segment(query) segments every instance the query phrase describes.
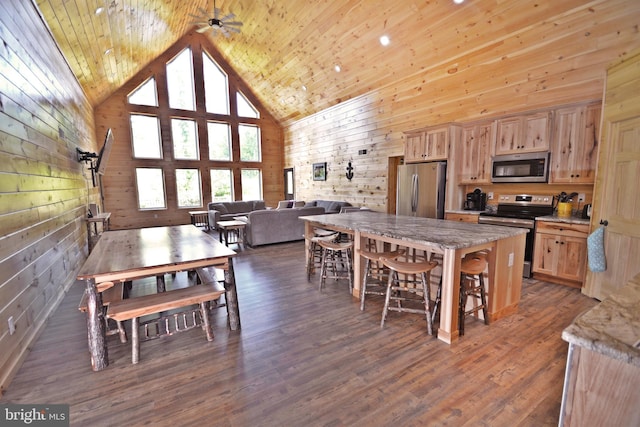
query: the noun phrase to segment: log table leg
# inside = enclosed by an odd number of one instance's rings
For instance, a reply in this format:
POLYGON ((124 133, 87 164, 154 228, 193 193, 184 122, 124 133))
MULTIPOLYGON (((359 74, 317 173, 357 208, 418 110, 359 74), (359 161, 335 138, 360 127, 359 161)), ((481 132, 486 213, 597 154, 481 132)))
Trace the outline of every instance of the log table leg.
POLYGON ((108 351, 106 341, 106 335, 103 308, 101 294, 97 290, 94 279, 86 279, 87 306, 87 320, 88 342, 90 353, 92 369, 96 371, 102 370, 108 366, 108 351))
POLYGON ((225 279, 224 284, 226 292, 225 294, 227 309, 229 326, 231 330, 237 330, 241 328, 239 307, 238 302, 236 285, 234 272, 233 269, 233 262, 232 258, 229 258, 229 266, 224 272, 225 279))

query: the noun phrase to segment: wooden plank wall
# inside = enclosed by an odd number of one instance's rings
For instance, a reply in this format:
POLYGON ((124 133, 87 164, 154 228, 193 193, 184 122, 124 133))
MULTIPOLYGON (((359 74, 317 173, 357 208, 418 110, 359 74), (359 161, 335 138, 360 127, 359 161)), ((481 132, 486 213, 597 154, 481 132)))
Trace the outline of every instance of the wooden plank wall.
MULTIPOLYGON (((594 9, 585 4, 566 15, 559 14, 559 2, 545 2, 547 18, 522 28, 514 28, 512 37, 477 51, 463 51, 466 45, 461 42, 455 63, 420 64, 423 71, 400 79, 389 76, 388 83, 367 93, 300 120, 285 123, 285 167, 295 167, 296 199, 307 200, 318 198, 342 200, 386 212, 389 205, 387 195, 390 157, 403 155, 404 131, 451 122, 461 123, 577 102, 601 99, 606 67, 640 46, 638 31, 640 9, 637 3, 621 0, 601 3, 594 9), (327 181, 312 181, 311 164, 326 161, 328 165, 327 181), (350 183, 344 175, 349 160, 354 168, 354 177, 350 183), (360 150, 366 150, 367 154, 359 155, 360 150)), ((511 192, 510 186, 495 186, 490 191, 511 192)), ((567 187, 552 186, 549 194, 555 194, 567 187)), ((535 188, 545 193, 548 188, 535 188)), ((457 148, 452 147, 452 156, 457 148)))
POLYGON ((55 309, 74 279, 87 254, 85 218, 88 202, 97 200, 97 189, 93 188, 90 175, 77 160, 76 146, 85 151, 96 151, 93 110, 31 2, 20 0, 3 0, 0 4, 0 158, 0 349, 0 393, 5 389, 51 312, 55 309), (12 316, 16 326, 15 334, 9 334, 8 320, 12 316))
MULTIPOLYGON (((199 168, 202 180, 203 208, 211 201, 211 187, 209 169, 216 166, 233 169, 237 201, 240 200, 240 168, 261 167, 263 180, 263 197, 268 206, 276 206, 278 201, 284 199, 284 192, 282 128, 252 94, 249 86, 243 82, 220 55, 213 44, 203 35, 192 32, 182 38, 102 103, 95 108, 97 135, 104 135, 109 127, 114 131, 114 145, 103 180, 104 194, 104 210, 112 213, 111 222, 112 229, 121 229, 168 225, 188 224, 191 220, 187 212, 198 208, 178 208, 175 186, 174 169, 178 167, 199 168), (197 81, 201 52, 205 49, 229 76, 230 99, 232 114, 228 116, 218 116, 204 113, 204 97, 197 93, 196 104, 201 103, 195 112, 170 110, 167 105, 166 85, 164 84, 166 63, 189 45, 193 51, 197 81), (261 130, 262 150, 262 164, 247 162, 214 162, 208 160, 208 147, 206 143, 206 121, 217 118, 235 125, 240 122, 258 124, 261 130), (130 112, 148 112, 160 117, 164 158, 160 160, 133 159, 129 119, 130 112), (137 206, 137 197, 135 185, 135 167, 158 167, 164 170, 167 201, 167 209, 140 211, 137 206), (200 161, 173 160, 172 155, 172 145, 169 119, 177 115, 194 119, 198 122, 200 146, 200 161), (158 83, 159 107, 148 107, 132 106, 127 103, 127 95, 153 75, 158 83), (235 91, 240 90, 260 112, 260 119, 239 119, 235 114, 235 91)), ((231 134, 237 148, 237 134, 231 134)), ((239 156, 237 150, 233 157, 239 156)))

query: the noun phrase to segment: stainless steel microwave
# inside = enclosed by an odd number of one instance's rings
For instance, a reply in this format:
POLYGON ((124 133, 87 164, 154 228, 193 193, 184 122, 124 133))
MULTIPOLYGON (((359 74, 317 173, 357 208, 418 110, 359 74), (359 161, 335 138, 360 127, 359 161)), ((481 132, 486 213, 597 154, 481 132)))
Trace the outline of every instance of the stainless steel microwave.
POLYGON ((513 182, 521 183, 536 182, 548 182, 550 152, 537 152, 535 153, 529 153, 495 156, 492 162, 492 182, 498 183, 513 182))

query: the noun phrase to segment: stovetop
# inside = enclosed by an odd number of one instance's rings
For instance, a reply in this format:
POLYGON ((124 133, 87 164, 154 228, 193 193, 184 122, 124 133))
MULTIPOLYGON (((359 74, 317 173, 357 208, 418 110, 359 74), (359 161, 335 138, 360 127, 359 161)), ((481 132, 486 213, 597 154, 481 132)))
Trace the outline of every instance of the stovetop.
POLYGON ((486 212, 479 214, 485 216, 530 219, 534 219, 536 217, 549 215, 553 214, 553 196, 540 196, 526 195, 523 194, 519 195, 502 195, 498 198, 499 202, 496 212, 486 212))

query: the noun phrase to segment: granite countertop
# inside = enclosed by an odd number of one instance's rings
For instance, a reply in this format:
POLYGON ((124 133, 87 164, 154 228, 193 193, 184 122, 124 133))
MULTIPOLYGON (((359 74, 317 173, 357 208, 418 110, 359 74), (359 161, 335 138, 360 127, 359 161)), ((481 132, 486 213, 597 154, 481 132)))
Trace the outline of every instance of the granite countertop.
POLYGON ((640 367, 640 305, 640 273, 623 287, 611 295, 595 307, 576 318, 572 324, 563 331, 562 338, 570 343, 627 363, 640 367))
POLYGON ((566 217, 559 217, 555 215, 551 215, 536 217, 535 220, 553 222, 565 223, 574 224, 581 224, 590 225, 590 219, 584 219, 580 217, 576 216, 566 217))
POLYGON ((394 238, 413 243, 422 244, 427 243, 435 245, 442 249, 459 249, 483 244, 526 233, 530 230, 520 228, 459 222, 428 218, 405 216, 399 216, 370 211, 360 212, 356 211, 342 214, 331 214, 307 216, 301 216, 300 219, 337 227, 347 230, 365 232, 380 236, 394 238))

